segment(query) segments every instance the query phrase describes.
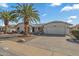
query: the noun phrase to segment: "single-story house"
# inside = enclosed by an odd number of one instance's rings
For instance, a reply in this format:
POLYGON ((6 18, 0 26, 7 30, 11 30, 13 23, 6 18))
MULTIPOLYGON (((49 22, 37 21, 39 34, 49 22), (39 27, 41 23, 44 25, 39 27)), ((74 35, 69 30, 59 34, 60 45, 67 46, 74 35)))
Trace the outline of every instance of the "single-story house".
POLYGON ((9 25, 8 28, 8 32, 11 32, 16 31, 16 25, 9 25))
MULTIPOLYGON (((69 29, 72 24, 66 23, 68 22, 58 21, 54 21, 44 24, 34 24, 30 25, 29 29, 30 27, 30 32, 33 33, 38 33, 36 34, 42 33, 43 34, 47 34, 60 35, 64 35, 69 34, 69 29)), ((19 29, 19 32, 24 31, 24 27, 23 23, 19 23, 17 26, 17 29, 19 29)))
POLYGON ((22 33, 20 32, 24 31, 24 24, 22 23, 18 23, 16 26, 16 30, 18 33, 22 33))

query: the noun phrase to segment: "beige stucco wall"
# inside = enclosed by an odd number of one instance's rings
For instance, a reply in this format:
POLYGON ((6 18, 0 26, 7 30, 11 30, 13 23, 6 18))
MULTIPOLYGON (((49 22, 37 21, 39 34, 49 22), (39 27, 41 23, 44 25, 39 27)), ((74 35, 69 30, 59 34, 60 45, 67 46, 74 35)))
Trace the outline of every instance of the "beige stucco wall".
MULTIPOLYGON (((20 27, 19 28, 20 33, 22 31, 24 31, 24 24, 22 24, 24 23, 20 24, 16 27, 20 27)), ((32 27, 30 25, 29 29, 30 27, 30 32, 32 32, 32 27)))
POLYGON ((17 29, 19 26, 19 31, 22 32, 20 31, 24 31, 24 25, 22 24, 18 24, 17 29))
MULTIPOLYGON (((68 26, 70 25, 63 23, 51 23, 44 25, 44 29, 43 30, 45 34, 69 34, 69 30, 68 26)), ((19 28, 20 31, 24 31, 24 25, 22 24, 20 24, 16 27, 20 27, 19 28)), ((30 25, 30 32, 32 32, 32 27, 30 25)), ((37 28, 36 27, 35 32, 38 32, 37 28)))
POLYGON ((44 33, 47 34, 68 34, 69 32, 68 25, 64 23, 48 23, 50 24, 46 24, 44 27, 44 33))

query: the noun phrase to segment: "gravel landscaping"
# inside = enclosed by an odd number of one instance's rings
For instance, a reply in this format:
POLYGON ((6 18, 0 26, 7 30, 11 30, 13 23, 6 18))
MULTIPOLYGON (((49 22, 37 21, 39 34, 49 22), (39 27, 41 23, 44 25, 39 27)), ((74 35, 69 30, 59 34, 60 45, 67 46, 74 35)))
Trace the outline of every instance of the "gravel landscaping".
POLYGON ((33 35, 27 37, 27 36, 20 35, 12 34, 14 35, 8 34, 7 35, 3 34, 5 35, 0 35, 0 41, 5 41, 6 40, 18 42, 20 40, 25 40, 25 42, 29 41, 37 37, 33 35))

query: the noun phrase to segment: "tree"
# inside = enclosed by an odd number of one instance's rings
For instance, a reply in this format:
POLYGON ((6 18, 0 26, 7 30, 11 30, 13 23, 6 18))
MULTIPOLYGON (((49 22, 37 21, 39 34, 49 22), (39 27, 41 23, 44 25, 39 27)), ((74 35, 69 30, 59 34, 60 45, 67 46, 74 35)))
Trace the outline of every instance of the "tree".
POLYGON ((18 16, 19 18, 23 20, 24 24, 24 31, 25 33, 23 34, 28 35, 29 33, 29 24, 31 21, 34 22, 40 21, 39 15, 37 10, 34 8, 33 9, 33 4, 16 4, 18 5, 14 8, 16 8, 15 12, 18 16))
POLYGON ((15 15, 10 11, 6 11, 8 10, 0 12, 0 18, 3 22, 4 20, 5 29, 4 33, 7 34, 9 22, 12 21, 10 22, 15 21, 16 21, 17 16, 15 15))

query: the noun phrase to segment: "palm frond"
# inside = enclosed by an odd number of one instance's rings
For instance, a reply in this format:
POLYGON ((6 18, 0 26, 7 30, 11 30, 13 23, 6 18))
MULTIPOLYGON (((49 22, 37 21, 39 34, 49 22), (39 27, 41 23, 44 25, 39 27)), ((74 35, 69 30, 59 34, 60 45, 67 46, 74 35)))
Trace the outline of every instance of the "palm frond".
POLYGON ((38 13, 38 9, 37 11, 34 7, 33 9, 33 4, 22 3, 18 3, 16 7, 16 11, 15 9, 16 12, 15 12, 18 16, 18 18, 22 18, 26 20, 30 19, 29 20, 29 22, 32 21, 36 22, 39 21, 40 23, 40 18, 38 13), (28 16, 28 19, 25 19, 25 16, 27 18, 28 16))

